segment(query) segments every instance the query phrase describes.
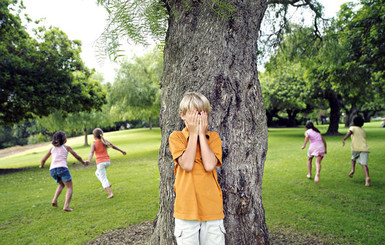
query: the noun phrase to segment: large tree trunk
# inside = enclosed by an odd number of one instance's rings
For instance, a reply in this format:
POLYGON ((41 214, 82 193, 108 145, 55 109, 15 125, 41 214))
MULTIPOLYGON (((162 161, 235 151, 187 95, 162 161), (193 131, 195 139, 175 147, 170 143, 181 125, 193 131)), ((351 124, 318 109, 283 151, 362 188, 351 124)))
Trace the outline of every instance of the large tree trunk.
POLYGON ((353 106, 352 105, 351 109, 345 109, 345 127, 348 128, 353 120, 353 118, 356 114, 358 110, 353 106))
POLYGON ((85 126, 83 130, 84 134, 84 146, 88 146, 88 140, 87 127, 85 126))
POLYGON ((328 90, 327 92, 326 90, 326 97, 329 103, 330 111, 330 115, 329 117, 330 121, 328 129, 326 135, 331 135, 336 136, 341 134, 338 131, 339 127, 339 123, 341 115, 342 101, 341 97, 333 91, 332 90, 328 90))
POLYGON ((296 115, 297 117, 298 111, 299 110, 287 110, 288 118, 288 122, 286 126, 289 127, 293 127, 297 126, 296 115))
POLYGON ((153 118, 149 117, 149 129, 152 130, 152 119, 153 118))
POLYGON ((364 122, 369 122, 371 121, 371 117, 375 115, 376 111, 372 111, 365 109, 367 110, 363 110, 362 112, 364 120, 364 122))
POLYGON ((173 210, 174 198, 174 164, 168 148, 168 138, 172 131, 181 130, 184 126, 179 116, 179 103, 186 91, 195 91, 203 93, 211 102, 212 110, 209 120, 209 130, 216 130, 222 138, 223 158, 223 166, 218 170, 219 180, 223 192, 226 234, 226 245, 257 244, 269 244, 261 193, 262 179, 267 147, 267 136, 266 115, 257 74, 256 56, 258 31, 266 8, 266 0, 234 0, 237 10, 235 18, 231 20, 221 19, 205 1, 192 1, 190 9, 185 6, 183 1, 170 1, 175 4, 170 7, 175 14, 170 16, 164 56, 164 72, 161 83, 162 99, 160 119, 161 123, 162 139, 159 155, 160 182, 159 187, 160 198, 158 215, 150 244, 170 245, 175 243, 173 234, 174 226, 173 210))

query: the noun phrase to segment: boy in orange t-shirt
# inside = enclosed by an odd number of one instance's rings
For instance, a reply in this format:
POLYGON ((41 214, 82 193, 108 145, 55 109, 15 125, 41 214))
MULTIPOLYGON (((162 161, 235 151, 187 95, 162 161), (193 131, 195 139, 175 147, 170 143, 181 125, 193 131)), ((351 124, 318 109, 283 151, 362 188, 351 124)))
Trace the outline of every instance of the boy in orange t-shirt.
POLYGON ((208 116, 211 110, 209 102, 205 96, 199 93, 194 92, 190 92, 185 94, 180 104, 179 113, 186 126, 182 131, 174 131, 169 138, 169 146, 175 165, 174 171, 175 177, 174 189, 176 196, 174 206, 175 228, 174 234, 178 244, 182 244, 225 245, 223 218, 224 218, 222 193, 217 178, 216 167, 222 166, 222 153, 221 140, 217 132, 211 131, 207 131, 208 127, 208 116))

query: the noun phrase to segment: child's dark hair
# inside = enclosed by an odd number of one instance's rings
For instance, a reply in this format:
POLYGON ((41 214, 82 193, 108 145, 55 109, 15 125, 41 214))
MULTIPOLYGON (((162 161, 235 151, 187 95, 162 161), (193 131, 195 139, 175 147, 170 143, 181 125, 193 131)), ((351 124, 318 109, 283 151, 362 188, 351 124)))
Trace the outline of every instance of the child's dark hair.
POLYGON ((54 134, 52 144, 57 147, 63 145, 66 141, 66 136, 65 132, 61 131, 59 131, 54 134))
POLYGON ((354 126, 362 127, 364 125, 364 121, 362 117, 360 116, 356 116, 353 120, 353 121, 354 126))
POLYGON ((103 130, 99 128, 95 128, 93 131, 93 135, 98 139, 102 141, 103 145, 107 147, 110 145, 109 142, 104 139, 103 134, 103 130))
POLYGON ((311 121, 307 121, 305 127, 308 129, 312 129, 317 132, 320 133, 320 132, 314 125, 311 121))

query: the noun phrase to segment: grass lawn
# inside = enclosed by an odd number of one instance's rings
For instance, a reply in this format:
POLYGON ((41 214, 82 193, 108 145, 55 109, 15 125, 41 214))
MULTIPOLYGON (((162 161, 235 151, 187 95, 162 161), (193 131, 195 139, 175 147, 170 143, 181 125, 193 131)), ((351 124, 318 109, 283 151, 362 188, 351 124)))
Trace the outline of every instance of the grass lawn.
MULTIPOLYGON (((14 165, 18 167, 35 167, 24 171, 0 176, 0 244, 80 244, 86 241, 93 240, 103 232, 115 229, 123 228, 142 221, 155 219, 158 208, 158 193, 159 173, 157 165, 158 151, 160 144, 160 130, 136 129, 110 133, 106 133, 105 137, 120 148, 128 151, 125 157, 119 152, 109 148, 109 152, 112 159, 111 164, 107 171, 115 197, 111 199, 106 199, 107 195, 94 173, 96 169, 95 164, 85 167, 80 163, 72 164, 75 159, 69 156, 69 167, 73 180, 74 192, 70 206, 75 211, 67 213, 61 210, 64 203, 64 189, 58 201, 59 208, 49 206, 57 185, 49 174, 48 165, 43 170, 37 167, 41 159, 48 150, 50 146, 33 149, 25 153, 0 159, 0 168, 8 168, 14 165)), ((69 139, 68 143, 83 159, 87 157, 90 151, 90 147, 83 147, 83 137, 69 139)), ((51 157, 46 163, 50 163, 51 157)))
MULTIPOLYGON (((324 137, 327 143, 328 153, 322 161, 322 166, 320 182, 317 186, 312 180, 306 179, 307 169, 306 158, 308 145, 304 151, 300 149, 304 141, 304 128, 289 129, 285 128, 279 129, 273 128, 269 130, 269 146, 263 179, 263 203, 265 208, 267 224, 270 230, 286 230, 286 232, 300 231, 309 232, 323 238, 327 243, 370 244, 385 244, 385 236, 385 128, 380 128, 378 122, 363 125, 367 133, 367 140, 370 150, 368 165, 372 182, 372 187, 365 187, 365 177, 362 167, 357 164, 355 174, 353 178, 348 177, 351 167, 350 138, 346 145, 342 147, 343 136, 337 137, 324 137)), ((340 125, 340 133, 346 134, 348 129, 340 125)), ((327 132, 327 126, 319 126, 321 133, 327 132)), ((315 173, 315 159, 313 159, 313 178, 315 173)))
MULTIPOLYGON (((109 149, 113 164, 107 171, 115 197, 108 200, 107 195, 94 175, 95 165, 84 167, 73 158, 69 156, 69 166, 74 185, 74 192, 70 207, 75 211, 68 213, 61 210, 64 200, 64 192, 59 199, 59 208, 50 207, 50 203, 57 185, 49 175, 48 166, 44 169, 38 169, 41 159, 49 149, 49 145, 6 157, 0 158, 0 168, 10 168, 33 167, 24 171, 0 176, 0 244, 78 244, 95 239, 103 232, 123 228, 142 221, 155 219, 158 208, 158 192, 159 174, 157 165, 158 151, 160 144, 160 129, 136 129, 108 133, 104 136, 114 144, 127 151, 127 156, 123 156, 120 152, 109 149)), ((369 166, 372 183, 372 187, 366 187, 362 168, 358 165, 353 179, 348 177, 350 169, 350 140, 342 148, 342 137, 325 137, 328 144, 328 153, 322 162, 320 184, 316 185, 306 178, 306 150, 301 150, 304 138, 304 128, 295 128, 269 129, 269 147, 263 180, 263 201, 266 213, 266 220, 269 230, 287 233, 308 234, 320 237, 326 243, 367 244, 385 244, 385 162, 383 161, 385 152, 385 129, 379 128, 378 122, 365 124, 363 128, 367 131, 368 142, 371 152, 369 156, 369 166)), ((83 147, 83 137, 69 139, 68 144, 85 159, 89 153, 89 147, 83 147)), ((341 124, 340 133, 348 132, 341 124)), ((321 132, 326 132, 326 127, 320 125, 321 132)), ((89 136, 90 143, 93 136, 89 136)))

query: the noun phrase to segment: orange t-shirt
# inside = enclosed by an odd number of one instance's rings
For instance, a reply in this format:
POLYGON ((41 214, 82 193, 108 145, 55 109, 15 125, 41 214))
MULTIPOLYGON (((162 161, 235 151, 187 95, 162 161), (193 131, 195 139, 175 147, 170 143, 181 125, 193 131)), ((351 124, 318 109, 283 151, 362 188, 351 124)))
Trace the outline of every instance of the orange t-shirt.
POLYGON ((103 144, 101 140, 96 140, 95 142, 94 140, 95 148, 95 156, 96 164, 98 164, 104 162, 110 162, 110 159, 107 151, 107 147, 104 145, 103 144))
MULTIPOLYGON (((174 171, 175 177, 174 192, 175 190, 176 196, 174 207, 174 217, 179 219, 204 221, 215 220, 224 218, 223 207, 223 200, 222 193, 217 178, 217 173, 215 169, 213 171, 207 172, 204 168, 201 156, 199 142, 198 145, 193 168, 191 172, 187 172, 180 167, 177 160, 184 152, 187 147, 189 136, 188 130, 184 127, 183 131, 174 131, 169 138, 169 146, 175 165, 174 171)), ((219 161, 218 162, 217 167, 222 166, 222 142, 217 132, 212 131, 208 131, 206 135, 208 139, 208 143, 211 149, 219 161)))

